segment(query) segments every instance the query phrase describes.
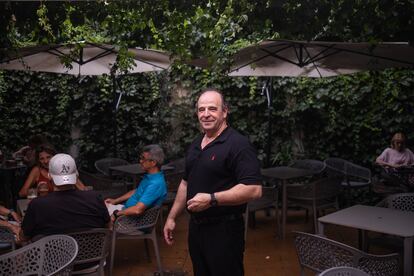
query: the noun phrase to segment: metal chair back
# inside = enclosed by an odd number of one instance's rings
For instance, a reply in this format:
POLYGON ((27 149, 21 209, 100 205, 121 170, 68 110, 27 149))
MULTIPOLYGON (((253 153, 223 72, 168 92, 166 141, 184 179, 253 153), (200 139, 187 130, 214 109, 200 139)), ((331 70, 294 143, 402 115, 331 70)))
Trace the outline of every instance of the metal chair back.
POLYGON ((301 268, 301 275, 304 275, 304 269, 307 268, 315 272, 320 273, 325 270, 333 267, 346 266, 357 268, 373 276, 399 276, 399 254, 377 255, 369 254, 352 247, 324 237, 312 234, 300 232, 295 232, 296 236, 294 242, 301 268))
POLYGON ((127 165, 130 163, 129 162, 123 159, 117 158, 102 158, 104 159, 100 159, 95 162, 95 168, 101 173, 107 176, 110 176, 111 174, 110 169, 108 168, 115 166, 127 165))
POLYGON ((110 251, 110 241, 112 233, 111 230, 104 228, 96 228, 94 229, 84 230, 67 232, 66 234, 72 237, 77 241, 79 249, 78 254, 74 262, 74 268, 73 275, 79 274, 83 274, 96 273, 97 275, 104 276, 104 271, 105 261, 110 251))
POLYGON ((326 163, 326 169, 329 177, 330 176, 344 176, 346 173, 346 165, 347 161, 343 159, 334 157, 332 157, 324 160, 325 165, 326 163))
POLYGON ((314 221, 314 229, 316 234, 318 229, 317 218, 317 211, 322 209, 326 209, 332 207, 339 210, 338 197, 342 193, 341 178, 337 176, 332 176, 319 179, 306 184, 300 185, 293 185, 287 187, 287 198, 289 202, 295 205, 303 207, 307 209, 312 209, 314 221))
POLYGON ((3 275, 71 275, 73 262, 78 254, 78 246, 76 240, 69 236, 65 235, 50 235, 19 249, 0 256, 0 270, 3 275))
MULTIPOLYGON (((142 215, 136 216, 120 216, 115 220, 113 228, 111 257, 110 272, 111 276, 113 270, 116 241, 118 239, 151 239, 153 243, 159 271, 162 276, 163 273, 160 256, 159 248, 157 240, 156 229, 155 225, 156 225, 160 212, 160 206, 156 206, 146 210, 142 215)), ((149 256, 148 248, 146 247, 147 252, 147 256, 149 256)))
POLYGON ((249 216, 255 214, 253 213, 259 210, 263 210, 269 208, 274 208, 276 215, 276 234, 279 235, 280 231, 280 224, 278 210, 278 186, 274 185, 269 187, 262 186, 262 196, 259 198, 251 201, 247 203, 245 215, 245 240, 247 237, 247 231, 249 223, 249 216))
POLYGON ((310 159, 304 159, 302 160, 297 160, 290 166, 293 167, 303 169, 305 169, 313 171, 316 175, 319 174, 320 174, 325 171, 326 165, 323 161, 316 160, 310 159))
POLYGON ((414 212, 414 193, 398 193, 400 194, 396 194, 388 196, 385 200, 384 208, 385 207, 393 209, 395 209, 403 211, 409 211, 414 212))
POLYGON ((363 271, 352 267, 343 266, 341 267, 334 267, 326 270, 319 274, 319 276, 368 276, 370 275, 363 271))

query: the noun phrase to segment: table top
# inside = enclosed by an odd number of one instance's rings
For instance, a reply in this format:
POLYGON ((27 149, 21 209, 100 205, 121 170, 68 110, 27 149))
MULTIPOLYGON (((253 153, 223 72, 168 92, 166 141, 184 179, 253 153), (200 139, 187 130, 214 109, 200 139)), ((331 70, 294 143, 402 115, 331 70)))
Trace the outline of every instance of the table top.
MULTIPOLYGON (((141 167, 139 163, 135 163, 137 164, 132 164, 116 166, 109 167, 110 170, 124 173, 134 175, 140 175, 145 173, 145 172, 141 167)), ((163 165, 160 169, 164 171, 169 170, 173 170, 174 168, 174 167, 167 165, 163 165)))
POLYGON ((283 180, 292 179, 306 176, 310 176, 314 174, 314 172, 310 170, 301 169, 292 167, 284 166, 280 166, 278 167, 274 167, 263 169, 261 171, 262 175, 266 177, 278 179, 283 180))
POLYGON ((372 206, 356 205, 336 212, 319 218, 318 221, 323 223, 327 223, 340 225, 359 229, 377 232, 404 237, 410 237, 414 236, 414 212, 408 212, 387 208, 372 206))
POLYGON ((18 164, 9 166, 4 165, 0 165, 0 170, 4 170, 9 171, 14 170, 25 169, 26 167, 27 166, 23 164, 21 165, 16 165, 18 164))

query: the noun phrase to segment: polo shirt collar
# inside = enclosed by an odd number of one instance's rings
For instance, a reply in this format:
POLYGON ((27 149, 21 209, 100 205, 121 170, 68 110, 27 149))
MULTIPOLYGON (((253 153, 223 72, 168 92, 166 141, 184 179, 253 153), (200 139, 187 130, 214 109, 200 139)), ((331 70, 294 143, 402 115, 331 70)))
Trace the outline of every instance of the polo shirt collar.
MULTIPOLYGON (((226 141, 231 134, 232 133, 231 128, 230 126, 227 126, 217 138, 206 146, 204 149, 208 148, 213 145, 217 143, 222 143, 226 141)), ((201 150, 201 142, 204 136, 205 135, 201 135, 199 141, 196 146, 201 150)))

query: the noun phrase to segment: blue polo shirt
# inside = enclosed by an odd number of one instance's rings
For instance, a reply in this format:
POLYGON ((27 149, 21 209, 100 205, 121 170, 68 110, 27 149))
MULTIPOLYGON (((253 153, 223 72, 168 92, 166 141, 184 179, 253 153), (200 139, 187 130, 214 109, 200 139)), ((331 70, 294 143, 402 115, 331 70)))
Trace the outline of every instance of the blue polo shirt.
POLYGON ((126 201, 124 208, 128 208, 132 206, 135 206, 138 202, 142 202, 146 207, 151 207, 156 205, 160 206, 166 197, 167 193, 167 187, 163 172, 159 172, 154 174, 145 174, 142 179, 139 185, 136 189, 134 194, 126 201))

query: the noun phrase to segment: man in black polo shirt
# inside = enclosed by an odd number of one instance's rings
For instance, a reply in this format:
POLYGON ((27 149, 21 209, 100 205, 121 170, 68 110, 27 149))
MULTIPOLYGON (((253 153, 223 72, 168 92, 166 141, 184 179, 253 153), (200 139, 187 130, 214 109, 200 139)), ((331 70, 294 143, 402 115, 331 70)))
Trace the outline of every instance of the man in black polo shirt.
POLYGON ((228 110, 221 93, 215 89, 208 89, 201 93, 197 103, 197 114, 200 125, 204 133, 193 141, 187 153, 185 174, 180 184, 174 204, 167 219, 164 229, 164 237, 168 245, 173 244, 173 233, 177 216, 186 208, 191 216, 189 227, 189 249, 193 265, 194 275, 243 275, 244 231, 244 225, 242 215, 246 207, 246 202, 261 197, 261 182, 260 167, 255 150, 246 138, 227 125, 228 110))

